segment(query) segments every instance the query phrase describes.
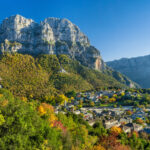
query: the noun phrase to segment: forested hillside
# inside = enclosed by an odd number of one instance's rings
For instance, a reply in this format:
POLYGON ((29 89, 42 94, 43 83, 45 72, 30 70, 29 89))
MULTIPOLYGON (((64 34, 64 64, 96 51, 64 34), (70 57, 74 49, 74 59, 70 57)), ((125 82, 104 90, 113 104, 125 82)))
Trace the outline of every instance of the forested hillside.
POLYGON ((65 93, 73 90, 77 92, 88 90, 91 90, 99 88, 112 87, 125 87, 125 86, 113 78, 113 77, 95 70, 81 65, 78 61, 70 59, 67 55, 41 55, 35 58, 29 55, 24 55, 15 53, 17 54, 9 54, 1 55, 0 64, 0 76, 2 79, 1 83, 3 87, 10 90, 14 95, 19 96, 31 97, 35 98, 42 98, 46 96, 56 95, 59 93, 65 93))

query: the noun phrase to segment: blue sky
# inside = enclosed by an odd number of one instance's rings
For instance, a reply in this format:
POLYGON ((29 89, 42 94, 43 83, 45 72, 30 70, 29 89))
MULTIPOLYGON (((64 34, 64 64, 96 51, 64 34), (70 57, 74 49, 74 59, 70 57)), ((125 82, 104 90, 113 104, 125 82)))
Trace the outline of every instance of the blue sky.
POLYGON ((145 55, 150 54, 150 0, 4 0, 0 0, 1 4, 0 15, 0 21, 7 17, 15 14, 19 14, 24 16, 28 18, 31 18, 37 22, 39 22, 47 17, 54 17, 67 18, 80 27, 81 30, 90 38, 91 44, 100 50, 101 54, 105 61, 113 60, 124 57, 132 57, 141 56, 145 55))

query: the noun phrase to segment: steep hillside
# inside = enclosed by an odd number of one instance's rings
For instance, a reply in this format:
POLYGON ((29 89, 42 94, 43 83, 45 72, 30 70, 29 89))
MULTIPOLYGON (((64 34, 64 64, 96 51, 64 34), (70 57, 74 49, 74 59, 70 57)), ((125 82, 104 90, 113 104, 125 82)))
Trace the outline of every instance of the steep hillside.
POLYGON ((130 78, 132 80, 139 84, 141 87, 146 88, 150 88, 150 77, 149 79, 150 75, 150 55, 146 55, 148 56, 136 57, 138 58, 133 58, 127 59, 129 58, 124 58, 122 59, 109 62, 107 62, 107 65, 116 70, 124 74, 130 78))
POLYGON ((110 76, 89 68, 82 65, 77 61, 71 59, 65 55, 59 55, 58 57, 55 55, 41 55, 34 59, 31 55, 14 54, 2 55, 0 61, 0 76, 2 79, 1 83, 3 87, 9 89, 17 96, 21 96, 38 98, 42 98, 45 96, 49 96, 54 95, 58 93, 65 93, 73 90, 79 92, 85 90, 90 90, 98 88, 107 87, 125 87, 125 86, 110 76))

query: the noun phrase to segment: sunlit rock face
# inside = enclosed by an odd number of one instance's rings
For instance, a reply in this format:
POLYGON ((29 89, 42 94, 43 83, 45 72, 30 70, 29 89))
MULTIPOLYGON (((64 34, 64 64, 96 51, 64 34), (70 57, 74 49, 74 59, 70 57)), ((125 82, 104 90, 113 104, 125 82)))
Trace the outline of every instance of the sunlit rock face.
POLYGON ((44 23, 48 24, 51 28, 53 32, 54 40, 57 41, 65 41, 78 42, 85 43, 89 44, 89 41, 87 37, 81 32, 79 28, 68 20, 66 19, 52 18, 49 18, 45 19, 42 23, 42 24, 44 23))
POLYGON ((100 53, 95 47, 91 46, 89 40, 87 36, 81 32, 79 28, 67 19, 53 18, 47 18, 43 21, 39 23, 37 23, 31 19, 27 19, 24 17, 19 15, 15 15, 5 19, 1 24, 0 27, 0 36, 1 50, 4 51, 14 52, 25 53, 33 55, 44 54, 66 54, 70 56, 72 58, 76 59, 82 63, 82 64, 87 66, 101 71, 105 68, 105 64, 102 59, 100 55, 100 53))
POLYGON ((0 30, 1 35, 0 39, 2 40, 6 39, 10 41, 18 41, 23 42, 23 41, 27 42, 27 41, 31 40, 31 31, 32 33, 31 29, 35 24, 33 20, 24 18, 24 17, 17 15, 16 16, 12 16, 8 18, 7 18, 2 22, 0 30))
POLYGON ((102 68, 106 66, 105 65, 103 61, 101 61, 101 57, 98 57, 95 62, 95 69, 98 70, 103 70, 105 68, 102 68))

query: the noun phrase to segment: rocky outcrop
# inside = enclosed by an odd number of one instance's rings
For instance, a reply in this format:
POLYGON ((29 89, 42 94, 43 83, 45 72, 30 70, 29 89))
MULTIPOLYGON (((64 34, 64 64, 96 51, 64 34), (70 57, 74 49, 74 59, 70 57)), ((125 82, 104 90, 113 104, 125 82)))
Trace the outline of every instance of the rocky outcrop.
POLYGON ((11 42, 6 39, 5 39, 4 43, 1 43, 0 48, 1 46, 1 51, 2 53, 9 52, 13 52, 13 53, 18 51, 18 50, 22 48, 22 44, 19 43, 15 41, 16 42, 11 42))
POLYGON ((39 24, 30 19, 27 19, 19 15, 15 15, 5 19, 0 26, 0 36, 1 50, 12 52, 26 53, 34 55, 43 54, 66 54, 70 56, 71 58, 76 59, 82 63, 83 64, 89 67, 94 68, 101 71, 105 68, 105 64, 101 58, 100 53, 97 49, 90 45, 90 43, 87 36, 84 35, 77 26, 72 23, 68 20, 66 19, 52 18, 48 18, 43 21, 39 24), (15 45, 9 43, 14 43, 14 42, 18 43, 15 45))
POLYGON ((148 56, 145 56, 133 58, 127 59, 129 58, 125 58, 118 60, 107 62, 107 65, 116 70, 124 74, 130 78, 132 80, 139 84, 141 87, 146 88, 150 88, 150 77, 149 79, 150 75, 150 55, 146 55, 148 56))

